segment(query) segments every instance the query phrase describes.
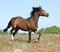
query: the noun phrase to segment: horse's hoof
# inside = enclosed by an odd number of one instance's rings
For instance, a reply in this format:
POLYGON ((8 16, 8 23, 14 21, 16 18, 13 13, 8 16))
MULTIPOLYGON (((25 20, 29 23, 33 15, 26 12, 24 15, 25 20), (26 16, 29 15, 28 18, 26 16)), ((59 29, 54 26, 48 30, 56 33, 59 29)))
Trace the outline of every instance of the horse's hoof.
POLYGON ((36 39, 35 42, 38 42, 40 40, 36 39))
POLYGON ((29 43, 32 41, 27 41, 29 43))

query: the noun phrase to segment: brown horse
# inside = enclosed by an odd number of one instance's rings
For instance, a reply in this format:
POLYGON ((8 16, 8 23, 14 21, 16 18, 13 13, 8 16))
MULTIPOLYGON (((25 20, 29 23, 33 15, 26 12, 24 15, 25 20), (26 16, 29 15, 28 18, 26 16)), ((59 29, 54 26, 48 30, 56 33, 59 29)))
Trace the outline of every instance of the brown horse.
MULTIPOLYGON (((40 16, 44 16, 48 17, 50 15, 45 11, 39 6, 40 7, 32 7, 32 9, 33 9, 31 13, 31 17, 30 17, 26 19, 23 18, 19 16, 15 17, 14 17, 9 21, 8 26, 2 31, 6 32, 10 27, 12 27, 11 32, 12 35, 13 33, 12 37, 12 41, 13 39, 13 38, 19 29, 26 31, 30 32, 29 33, 29 42, 31 42, 31 32, 37 33, 35 32, 37 32, 38 24, 38 20, 40 16)), ((41 34, 39 33, 38 32, 39 36, 36 40, 37 41, 39 41, 41 34)))

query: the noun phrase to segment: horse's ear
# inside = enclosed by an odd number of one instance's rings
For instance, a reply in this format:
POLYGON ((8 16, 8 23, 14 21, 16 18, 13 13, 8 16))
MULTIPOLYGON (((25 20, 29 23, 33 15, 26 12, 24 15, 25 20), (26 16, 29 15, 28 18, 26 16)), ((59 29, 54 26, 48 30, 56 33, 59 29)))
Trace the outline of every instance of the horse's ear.
POLYGON ((39 6, 39 10, 40 9, 43 7, 39 6))

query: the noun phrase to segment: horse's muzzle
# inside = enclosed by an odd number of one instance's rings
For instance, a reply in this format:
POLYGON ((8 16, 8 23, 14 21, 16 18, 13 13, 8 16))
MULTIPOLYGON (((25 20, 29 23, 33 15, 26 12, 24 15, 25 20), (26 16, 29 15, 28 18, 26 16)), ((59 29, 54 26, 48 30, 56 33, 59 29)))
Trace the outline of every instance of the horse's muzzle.
POLYGON ((45 16, 48 17, 50 15, 48 14, 45 16))

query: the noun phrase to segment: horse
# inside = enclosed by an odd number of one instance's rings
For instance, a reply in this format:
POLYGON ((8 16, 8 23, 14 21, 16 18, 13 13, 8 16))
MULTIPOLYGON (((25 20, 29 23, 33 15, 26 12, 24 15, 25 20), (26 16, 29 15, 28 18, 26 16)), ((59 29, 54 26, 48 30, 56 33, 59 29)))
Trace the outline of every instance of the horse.
POLYGON ((50 15, 44 10, 43 10, 41 6, 37 7, 32 7, 31 16, 27 18, 26 19, 20 16, 13 17, 9 22, 7 26, 3 31, 6 32, 11 26, 12 28, 10 31, 12 35, 12 41, 13 39, 13 38, 16 34, 18 31, 19 30, 28 31, 29 33, 29 42, 31 42, 31 32, 38 33, 39 35, 37 39, 36 40, 36 41, 40 41, 39 40, 41 36, 41 34, 42 33, 38 32, 38 20, 40 16, 43 16, 48 17, 50 15))

